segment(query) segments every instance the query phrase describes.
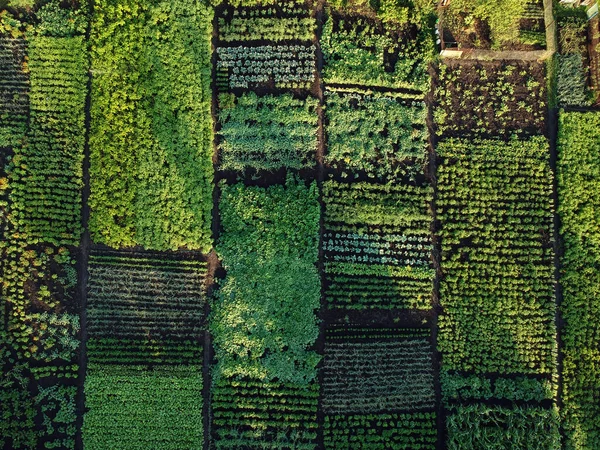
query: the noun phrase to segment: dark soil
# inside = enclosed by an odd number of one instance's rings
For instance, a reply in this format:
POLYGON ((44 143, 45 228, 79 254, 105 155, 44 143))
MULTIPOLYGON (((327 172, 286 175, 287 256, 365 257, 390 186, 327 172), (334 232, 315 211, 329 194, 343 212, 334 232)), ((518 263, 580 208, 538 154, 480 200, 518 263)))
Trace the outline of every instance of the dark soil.
MULTIPOLYGON (((446 60, 448 74, 445 79, 441 79, 437 71, 432 71, 434 90, 450 91, 451 103, 442 103, 443 98, 433 98, 433 108, 444 111, 446 117, 445 125, 449 129, 442 131, 442 137, 469 137, 490 138, 499 136, 508 138, 513 134, 526 136, 533 135, 547 135, 547 103, 545 73, 545 65, 537 62, 513 61, 495 61, 491 62, 473 61, 454 61, 446 60), (489 95, 494 87, 510 85, 513 93, 510 97, 489 95), (497 72, 509 66, 516 67, 511 75, 502 80, 497 72), (510 115, 501 120, 497 113, 503 105, 510 111, 510 115), (535 98, 533 98, 527 87, 527 81, 537 82, 537 86, 534 90, 535 98), (520 101, 532 106, 530 110, 518 109, 520 101), (488 82, 482 82, 478 69, 486 72, 488 82), (486 129, 483 133, 478 130, 483 125, 478 125, 480 119, 486 129), (543 119, 533 116, 541 112, 543 119), (472 98, 467 98, 465 94, 470 94, 472 98), (526 76, 520 73, 526 71, 526 76), (537 99, 539 104, 533 103, 537 99)), ((436 123, 436 129, 441 125, 436 123)))

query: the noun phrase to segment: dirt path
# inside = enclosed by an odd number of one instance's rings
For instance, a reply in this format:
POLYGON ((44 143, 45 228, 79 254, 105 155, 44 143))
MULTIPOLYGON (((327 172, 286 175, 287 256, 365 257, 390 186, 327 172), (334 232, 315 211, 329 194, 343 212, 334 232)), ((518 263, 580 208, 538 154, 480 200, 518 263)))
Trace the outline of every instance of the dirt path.
POLYGON ((534 61, 541 61, 549 57, 553 54, 547 50, 529 51, 501 51, 474 49, 446 49, 441 52, 440 55, 442 59, 461 60, 482 60, 486 61, 499 60, 511 60, 534 61))

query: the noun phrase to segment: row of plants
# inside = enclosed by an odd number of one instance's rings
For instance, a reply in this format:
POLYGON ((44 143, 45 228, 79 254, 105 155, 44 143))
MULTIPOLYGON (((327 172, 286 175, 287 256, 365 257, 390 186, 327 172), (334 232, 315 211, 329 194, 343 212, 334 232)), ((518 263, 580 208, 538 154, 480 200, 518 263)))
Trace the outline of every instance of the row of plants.
POLYGON ((214 298, 211 309, 210 328, 213 339, 216 363, 212 371, 212 388, 214 427, 212 435, 216 448, 314 448, 316 435, 316 411, 318 392, 316 367, 320 359, 312 348, 319 334, 316 313, 320 300, 320 283, 317 267, 320 210, 316 183, 307 185, 289 176, 285 185, 275 185, 268 188, 221 184, 220 214, 222 227, 217 250, 227 274, 214 298), (243 411, 235 411, 234 406, 242 402, 239 395, 243 395, 243 411), (243 388, 252 391, 245 396, 243 388))
POLYGON ((562 239, 564 243, 560 280, 563 294, 560 311, 565 323, 561 334, 563 359, 562 424, 566 434, 565 449, 590 449, 600 447, 600 349, 598 345, 600 338, 600 325, 598 321, 600 309, 600 219, 598 212, 600 201, 600 138, 598 134, 600 115, 597 111, 584 112, 560 112, 559 120, 557 176, 562 239))
POLYGON ((290 94, 258 96, 252 91, 237 97, 233 94, 219 94, 219 121, 221 125, 219 136, 220 168, 224 170, 233 170, 242 172, 250 168, 261 170, 276 170, 280 168, 297 169, 314 166, 317 143, 317 125, 318 117, 316 111, 319 101, 310 97, 304 100, 295 98, 290 94))
POLYGON ((23 145, 15 147, 11 170, 12 188, 10 199, 15 220, 30 238, 57 245, 78 245, 81 233, 81 191, 83 184, 83 160, 85 140, 85 106, 87 91, 87 62, 86 47, 82 36, 62 38, 35 36, 28 41, 28 65, 30 73, 29 103, 30 107, 29 125, 23 145))
POLYGON ((364 86, 415 90, 425 92, 429 88, 428 62, 433 59, 435 52, 432 29, 422 29, 415 24, 406 24, 400 27, 388 25, 364 18, 354 18, 347 20, 332 10, 326 10, 327 17, 323 27, 320 43, 324 61, 322 73, 323 80, 328 84, 350 84, 364 86))
POLYGON ((29 74, 26 60, 27 48, 27 41, 22 38, 0 37, 0 80, 3 88, 0 92, 0 147, 9 147, 19 145, 26 132, 29 109, 28 101, 29 81, 29 74))
POLYGON ((147 2, 136 0, 102 0, 96 3, 91 29, 92 88, 90 149, 91 157, 90 233, 94 242, 117 248, 139 245, 152 250, 196 249, 207 252, 211 248, 212 193, 213 185, 211 100, 211 44, 213 9, 200 2, 186 0, 147 2))
POLYGON ((418 412, 416 413, 397 413, 326 415, 323 423, 324 448, 328 450, 349 450, 358 449, 381 450, 401 450, 405 449, 418 450, 433 450, 437 448, 437 441, 436 414, 432 412, 418 412))
POLYGON ((433 117, 437 136, 445 138, 466 136, 474 138, 489 137, 498 137, 507 138, 513 135, 539 135, 545 133, 547 109, 547 94, 545 76, 545 67, 542 63, 516 62, 462 62, 460 64, 441 63, 434 73, 434 100, 433 117))
POLYGON ((89 364, 85 384, 87 412, 84 417, 82 432, 85 448, 96 449, 113 449, 117 448, 138 449, 162 449, 166 450, 199 449, 203 447, 204 440, 203 421, 203 399, 202 395, 203 379, 201 366, 174 366, 149 368, 145 366, 94 365, 89 364))
POLYGON ((322 243, 324 254, 326 299, 330 308, 358 309, 371 308, 388 309, 392 308, 429 309, 432 295, 434 272, 432 267, 429 205, 433 194, 430 185, 416 186, 406 184, 382 185, 365 182, 347 183, 328 181, 323 184, 324 220, 324 233, 322 243))
POLYGON ((247 379, 227 379, 213 383, 211 403, 213 414, 214 443, 217 450, 223 449, 244 448, 278 449, 287 448, 298 450, 314 450, 317 433, 317 415, 319 392, 318 385, 314 382, 304 385, 258 380, 249 378, 247 379))
POLYGON ((325 92, 326 112, 327 153, 325 157, 326 164, 336 171, 341 172, 349 176, 358 172, 365 172, 370 178, 389 179, 405 174, 410 171, 421 171, 425 161, 428 136, 426 124, 427 108, 422 100, 410 101, 375 92, 368 94, 329 90, 325 92))

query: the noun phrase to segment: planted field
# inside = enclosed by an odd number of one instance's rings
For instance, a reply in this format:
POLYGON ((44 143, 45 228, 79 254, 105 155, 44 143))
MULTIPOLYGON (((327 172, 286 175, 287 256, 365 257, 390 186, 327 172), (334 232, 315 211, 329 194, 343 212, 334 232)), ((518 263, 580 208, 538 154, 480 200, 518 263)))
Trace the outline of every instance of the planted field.
POLYGON ((563 425, 567 436, 566 449, 593 448, 600 446, 600 348, 597 343, 600 338, 600 326, 598 320, 600 311, 600 219, 598 212, 600 201, 600 140, 597 130, 600 123, 600 113, 595 112, 560 112, 558 151, 558 176, 559 211, 562 227, 561 232, 565 248, 562 262, 561 281, 563 289, 563 300, 560 307, 561 314, 566 323, 562 333, 563 343, 563 425))
POLYGON ((154 3, 132 0, 126 1, 127 7, 121 7, 122 0, 103 0, 97 3, 91 31, 92 57, 92 84, 90 152, 91 163, 90 232, 94 241, 117 248, 139 245, 152 250, 172 250, 183 247, 208 251, 211 245, 210 231, 213 187, 211 98, 211 57, 212 9, 191 0, 164 1, 154 3))
POLYGON ((551 402, 556 392, 556 339, 553 254, 552 177, 549 162, 549 148, 545 137, 536 137, 526 141, 484 141, 448 140, 439 144, 437 151, 443 162, 438 169, 438 218, 442 224, 440 234, 442 245, 441 264, 443 275, 440 287, 440 301, 443 311, 439 318, 438 348, 442 355, 442 394, 447 412, 448 448, 560 448, 556 416, 551 402), (530 402, 535 408, 519 408, 523 401, 530 402))
POLYGON ((510 62, 469 63, 459 64, 441 64, 434 77, 435 95, 433 115, 437 135, 443 137, 498 137, 507 138, 513 135, 536 135, 545 134, 547 96, 544 64, 536 63, 510 62))
POLYGON ((599 18, 588 21, 585 10, 546 0, 80 0, 0 0, 0 449, 379 450, 600 450, 600 220, 599 105, 593 89, 599 18))
POLYGON ((193 362, 195 357, 202 356, 198 350, 205 325, 204 316, 205 294, 204 278, 206 273, 206 264, 198 261, 180 260, 170 260, 159 254, 140 255, 136 254, 102 253, 90 256, 87 313, 89 341, 88 352, 91 361, 137 364, 145 362, 145 353, 149 355, 149 363, 169 362, 174 363, 193 362))
POLYGON ((249 168, 260 170, 276 170, 283 167, 293 169, 314 166, 317 141, 317 100, 309 97, 305 100, 296 99, 289 94, 259 97, 255 93, 251 92, 238 97, 221 93, 219 104, 220 108, 219 120, 221 124, 219 149, 220 155, 221 169, 243 171, 249 168))
POLYGON ((443 354, 443 364, 446 368, 480 373, 495 372, 502 374, 517 373, 550 375, 554 373, 556 348, 554 317, 555 313, 553 266, 552 202, 551 195, 552 180, 547 142, 542 136, 526 141, 445 141, 438 146, 437 151, 443 161, 438 170, 438 218, 443 224, 441 229, 443 278, 440 288, 440 299, 444 311, 439 320, 440 331, 438 345, 443 354))
POLYGON ((86 413, 82 432, 86 448, 101 449, 127 448, 132 449, 189 450, 203 448, 202 367, 187 366, 149 369, 145 367, 112 365, 101 367, 95 367, 88 372, 86 379, 86 402, 89 412, 86 413))
POLYGON ((316 435, 317 373, 316 366, 320 358, 311 348, 318 337, 316 310, 319 306, 320 284, 317 268, 319 209, 315 184, 308 186, 289 178, 285 186, 273 186, 268 189, 238 185, 222 185, 220 209, 222 230, 217 249, 227 273, 213 302, 210 325, 214 341, 216 364, 213 369, 212 395, 214 422, 213 438, 216 448, 314 448, 316 435), (239 403, 240 394, 244 401, 241 414, 232 409, 232 402, 239 403))
POLYGON ((81 189, 83 185, 82 167, 85 141, 85 110, 87 75, 87 61, 83 36, 69 38, 37 37, 30 40, 28 50, 28 64, 30 72, 30 117, 26 143, 21 147, 15 147, 13 162, 16 168, 13 173, 14 180, 11 197, 15 220, 19 221, 29 236, 56 245, 78 245, 81 232, 81 189))
POLYGON ((251 10, 245 9, 229 9, 218 19, 218 39, 223 43, 239 41, 262 41, 267 40, 272 42, 293 41, 314 41, 317 25, 316 19, 310 16, 310 12, 302 2, 287 2, 282 2, 267 8, 259 8, 251 10))
POLYGON ((158 253, 95 252, 90 256, 89 271, 87 321, 88 340, 87 345, 88 364, 85 388, 87 411, 84 420, 83 437, 86 447, 107 449, 122 445, 132 448, 191 449, 201 447, 203 442, 202 373, 205 294, 206 263, 194 260, 170 258, 158 253))
POLYGON ((0 147, 8 147, 18 145, 21 138, 23 138, 26 131, 29 111, 28 97, 29 85, 29 76, 26 63, 27 42, 21 38, 0 38, 0 84, 1 88, 0 93, 0 147))
POLYGON ((280 45, 273 44, 250 47, 242 45, 233 47, 221 47, 217 49, 218 59, 217 68, 220 77, 229 89, 241 88, 245 89, 263 86, 282 89, 292 88, 299 89, 309 89, 315 80, 316 62, 315 45, 300 44, 280 45))
POLYGON ((432 267, 429 204, 432 192, 429 186, 394 185, 378 185, 367 183, 340 183, 328 180, 323 186, 323 199, 325 206, 323 242, 327 303, 330 308, 359 309, 370 308, 390 309, 394 308, 421 309, 426 310, 430 308, 434 271, 432 267))
POLYGON ((387 179, 404 174, 412 168, 413 172, 421 170, 425 160, 428 136, 426 126, 427 110, 423 101, 416 99, 404 99, 378 93, 364 94, 356 92, 326 91, 327 151, 325 162, 333 169, 348 175, 358 172, 363 172, 373 178, 387 179), (406 168, 407 163, 414 166, 406 168))
POLYGON ((347 20, 333 10, 329 10, 324 24, 320 43, 324 58, 323 79, 327 84, 357 85, 372 87, 383 87, 425 92, 428 87, 427 61, 432 57, 435 51, 432 36, 412 23, 401 26, 386 26, 380 22, 374 22, 366 18, 355 18, 347 20))
POLYGON ((448 419, 448 450, 498 449, 517 448, 536 450, 556 450, 561 449, 560 436, 558 425, 558 415, 556 410, 531 407, 516 407, 512 408, 492 407, 484 405, 471 405, 457 408, 448 419))
POLYGON ((344 448, 385 448, 398 449, 403 448, 434 449, 438 434, 435 427, 435 394, 433 380, 432 349, 429 330, 344 327, 329 328, 326 333, 324 354, 322 396, 321 404, 325 415, 325 426, 324 430, 325 448, 337 449, 344 448))
POLYGON ((318 386, 315 382, 302 386, 292 383, 265 382, 255 379, 229 380, 213 384, 213 393, 211 401, 214 417, 213 424, 215 431, 215 449, 250 448, 259 448, 270 449, 291 448, 299 450, 314 449, 317 432, 318 386))

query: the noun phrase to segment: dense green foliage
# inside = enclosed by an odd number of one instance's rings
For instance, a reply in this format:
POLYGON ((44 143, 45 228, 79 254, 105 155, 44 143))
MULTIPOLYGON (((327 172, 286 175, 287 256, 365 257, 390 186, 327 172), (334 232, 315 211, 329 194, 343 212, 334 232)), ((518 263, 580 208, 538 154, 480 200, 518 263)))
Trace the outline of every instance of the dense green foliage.
POLYGON ((31 238, 57 245, 78 245, 81 232, 81 190, 83 183, 82 167, 85 141, 84 112, 87 82, 87 58, 83 36, 69 38, 37 37, 30 40, 28 51, 30 75, 30 120, 25 142, 22 147, 16 147, 13 160, 11 200, 15 218, 19 225, 31 238))
POLYGON ((600 136, 598 132, 600 125, 600 114, 596 112, 560 112, 558 148, 559 155, 558 162, 559 210, 562 226, 561 232, 564 242, 564 253, 560 280, 563 290, 563 300, 560 308, 565 324, 562 335, 563 343, 563 424, 567 437, 565 449, 596 449, 600 444, 600 343, 600 243, 600 136))
POLYGON ((243 171, 248 168, 268 170, 275 170, 283 167, 295 169, 314 166, 317 141, 317 100, 309 97, 305 100, 295 99, 289 94, 260 97, 251 92, 235 98, 235 104, 231 104, 231 96, 221 93, 219 120, 221 124, 219 149, 220 154, 221 169, 243 171))
POLYGON ((515 134, 528 134, 535 135, 543 133, 546 125, 547 102, 546 86, 544 76, 544 65, 537 63, 494 62, 490 63, 477 62, 457 65, 440 64, 439 69, 435 76, 435 95, 433 115, 437 136, 505 137, 515 134))
POLYGON ((438 171, 438 218, 442 224, 440 234, 442 245, 441 263, 443 275, 440 291, 440 301, 444 310, 439 319, 438 347, 443 354, 443 368, 483 373, 487 372, 535 374, 554 374, 555 368, 556 346, 552 223, 553 209, 551 196, 552 182, 547 141, 540 136, 527 141, 467 141, 451 140, 440 143, 437 150, 443 161, 438 171))
POLYGON ((364 19, 346 21, 330 13, 324 25, 320 42, 324 60, 322 76, 326 83, 337 84, 356 84, 366 86, 383 86, 391 88, 405 88, 426 91, 429 84, 429 77, 427 71, 427 62, 434 57, 434 45, 432 36, 413 25, 408 25, 403 28, 390 30, 379 24, 374 24, 364 19))
POLYGON ((448 436, 447 445, 449 450, 496 450, 515 449, 540 450, 561 450, 559 427, 559 419, 557 410, 531 407, 517 407, 513 408, 491 407, 483 405, 459 406, 448 419, 448 436))
POLYGON ((253 383, 253 394, 249 395, 250 409, 264 412, 240 416, 235 420, 227 420, 233 413, 227 402, 214 410, 217 440, 217 448, 242 448, 286 448, 293 442, 292 448, 310 448, 316 435, 316 401, 314 394, 318 354, 307 349, 313 345, 318 335, 315 311, 319 306, 320 282, 317 270, 319 210, 316 185, 308 186, 288 179, 286 185, 267 188, 222 185, 220 208, 222 231, 217 248, 227 274, 212 306, 210 325, 217 363, 213 369, 213 397, 218 400, 235 394, 241 381, 253 383), (283 407, 289 417, 277 415, 281 388, 292 398, 285 403, 305 405, 302 409, 283 407), (239 427, 250 428, 250 432, 239 434, 239 427))
POLYGON ((202 371, 201 367, 188 366, 149 369, 138 366, 95 366, 89 370, 86 379, 86 404, 89 411, 85 416, 83 427, 83 435, 86 449, 111 449, 121 448, 145 450, 150 449, 165 450, 198 449, 203 447, 202 371))
POLYGON ((334 168, 347 173, 362 171, 372 178, 389 178, 403 173, 407 170, 402 163, 415 163, 415 169, 422 169, 425 159, 428 135, 426 127, 427 110, 423 101, 403 101, 390 96, 374 93, 369 95, 347 92, 326 91, 327 143, 326 162, 334 168))
POLYGON ((324 253, 327 304, 331 308, 361 309, 366 308, 401 308, 430 309, 434 272, 431 259, 430 217, 428 207, 433 192, 429 186, 417 187, 409 185, 381 185, 366 183, 341 183, 329 181, 323 185, 324 217, 325 231, 322 242, 324 253))
POLYGON ((445 370, 440 373, 440 379, 442 386, 442 400, 446 406, 458 403, 476 400, 485 401, 492 399, 497 400, 540 402, 544 400, 551 400, 554 395, 554 387, 549 379, 539 379, 525 376, 503 377, 493 377, 477 374, 470 374, 466 376, 459 373, 445 370))
POLYGON ((93 74, 91 112, 92 126, 90 139, 91 163, 90 232, 94 241, 116 247, 139 245, 149 249, 174 249, 185 247, 207 251, 211 245, 210 230, 212 203, 212 178, 211 63, 212 9, 192 0, 159 1, 123 0, 98 0, 95 5, 91 36, 93 74))

